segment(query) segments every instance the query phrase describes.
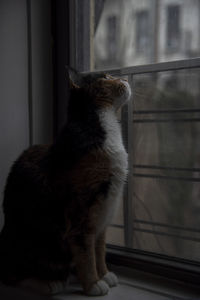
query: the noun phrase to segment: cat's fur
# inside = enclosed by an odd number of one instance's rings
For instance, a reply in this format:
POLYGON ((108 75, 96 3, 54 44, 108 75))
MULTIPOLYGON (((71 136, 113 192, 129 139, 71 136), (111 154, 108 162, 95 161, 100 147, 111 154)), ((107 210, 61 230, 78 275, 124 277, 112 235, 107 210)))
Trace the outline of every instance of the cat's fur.
POLYGON ((72 83, 71 94, 69 102, 67 123, 55 142, 51 145, 39 145, 31 147, 22 154, 13 165, 7 180, 3 205, 5 216, 5 224, 0 237, 0 279, 7 284, 19 284, 33 279, 40 285, 46 286, 46 292, 56 292, 55 286, 58 282, 62 288, 67 280, 71 262, 75 264, 78 276, 85 292, 90 295, 102 295, 108 292, 109 287, 117 284, 117 277, 107 269, 105 261, 105 231, 112 218, 122 194, 124 182, 127 174, 127 154, 122 143, 121 130, 116 115, 116 110, 130 98, 130 87, 126 81, 103 75, 81 77, 77 74, 71 72, 71 77, 76 83, 72 83))

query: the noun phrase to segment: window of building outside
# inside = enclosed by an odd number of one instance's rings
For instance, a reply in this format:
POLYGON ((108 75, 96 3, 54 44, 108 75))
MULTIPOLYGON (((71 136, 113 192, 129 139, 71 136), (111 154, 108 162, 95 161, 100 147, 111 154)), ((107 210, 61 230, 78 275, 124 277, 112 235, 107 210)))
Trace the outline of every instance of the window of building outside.
POLYGON ((110 70, 111 74, 127 77, 132 88, 132 97, 127 107, 124 108, 120 116, 125 144, 129 153, 129 177, 119 211, 108 230, 107 243, 147 253, 152 253, 167 257, 187 260, 196 264, 200 263, 200 121, 200 52, 200 1, 196 0, 110 0, 100 1, 90 0, 92 26, 90 38, 90 68, 83 71, 110 70))
POLYGON ((117 17, 115 16, 109 16, 107 20, 107 43, 108 59, 110 59, 115 62, 116 60, 116 52, 118 35, 117 28, 117 17))
POLYGON ((167 29, 166 48, 170 51, 178 51, 178 50, 181 45, 180 46, 181 39, 180 41, 181 36, 180 27, 180 6, 176 5, 169 5, 167 8, 167 29))
POLYGON ((148 48, 150 35, 149 28, 149 14, 148 10, 143 10, 145 11, 140 11, 136 13, 136 29, 135 27, 136 33, 136 50, 138 53, 146 53, 146 52, 148 48))

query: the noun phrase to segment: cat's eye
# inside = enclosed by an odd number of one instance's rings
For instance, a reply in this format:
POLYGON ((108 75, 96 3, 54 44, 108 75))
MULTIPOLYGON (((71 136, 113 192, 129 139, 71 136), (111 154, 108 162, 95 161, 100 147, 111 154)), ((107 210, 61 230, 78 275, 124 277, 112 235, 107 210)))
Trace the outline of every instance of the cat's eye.
POLYGON ((98 79, 102 80, 109 80, 110 78, 111 77, 107 74, 103 74, 101 77, 101 78, 98 79))
POLYGON ((111 75, 107 74, 105 74, 105 78, 108 80, 112 80, 113 78, 111 75))
POLYGON ((102 78, 104 79, 108 79, 108 74, 103 74, 102 78))

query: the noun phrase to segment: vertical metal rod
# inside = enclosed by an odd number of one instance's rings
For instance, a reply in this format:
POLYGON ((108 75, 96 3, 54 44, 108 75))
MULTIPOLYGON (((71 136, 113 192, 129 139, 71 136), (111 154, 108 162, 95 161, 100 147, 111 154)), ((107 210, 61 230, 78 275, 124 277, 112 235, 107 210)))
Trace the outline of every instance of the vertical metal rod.
POLYGON ((160 1, 158 0, 151 0, 151 11, 150 9, 151 15, 151 22, 150 26, 151 34, 151 50, 149 54, 150 54, 150 61, 151 63, 155 63, 159 61, 159 51, 158 53, 159 45, 159 26, 160 18, 159 14, 160 8, 159 10, 160 1))
POLYGON ((94 0, 90 0, 90 71, 93 71, 94 69, 94 34, 95 18, 95 2, 94 0))
POLYGON ((33 145, 33 107, 32 88, 32 39, 31 20, 31 0, 27 0, 26 2, 27 14, 27 39, 28 57, 28 105, 29 123, 29 144, 30 146, 33 145))
POLYGON ((77 41, 77 4, 78 6, 77 0, 69 0, 69 25, 70 23, 69 30, 69 39, 70 43, 69 46, 70 51, 69 49, 70 55, 69 53, 70 60, 69 62, 70 66, 75 68, 76 70, 77 68, 78 61, 77 54, 77 48, 78 48, 76 43, 77 41))
MULTIPOLYGON (((125 139, 124 138, 124 143, 126 148, 128 152, 129 160, 129 171, 127 181, 124 192, 124 234, 125 246, 129 248, 133 248, 133 225, 132 227, 133 221, 133 204, 132 200, 133 196, 132 189, 132 177, 133 172, 132 168, 133 164, 132 146, 133 142, 132 139, 133 135, 132 128, 133 125, 132 120, 133 115, 132 110, 132 98, 131 98, 128 104, 123 110, 122 118, 122 122, 123 126, 122 126, 125 139)), ((132 89, 132 75, 129 75, 128 80, 131 87, 132 89)))

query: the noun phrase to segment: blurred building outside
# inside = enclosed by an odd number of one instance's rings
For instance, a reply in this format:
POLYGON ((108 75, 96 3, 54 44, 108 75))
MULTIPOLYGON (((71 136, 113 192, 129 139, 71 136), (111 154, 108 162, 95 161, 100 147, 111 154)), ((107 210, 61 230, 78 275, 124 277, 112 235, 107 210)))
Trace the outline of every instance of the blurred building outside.
MULTIPOLYGON (((126 67, 195 58, 200 56, 200 0, 105 0, 103 10, 94 36, 94 64, 95 70, 101 70, 126 67)), ((155 122, 140 122, 132 124, 133 140, 132 154, 134 164, 161 167, 144 171, 167 177, 196 177, 198 173, 182 169, 200 169, 200 144, 199 140, 200 130, 199 122, 187 122, 186 118, 197 117, 196 112, 194 115, 186 113, 175 114, 174 111, 181 110, 195 109, 199 108, 200 92, 200 69, 195 69, 135 75, 133 86, 133 107, 134 111, 163 110, 169 110, 169 114, 145 115, 140 114, 140 118, 155 119, 155 122), (176 119, 175 122, 168 122, 167 119, 176 119), (175 118, 184 119, 183 123, 175 118)), ((133 233, 133 248, 190 259, 199 260, 200 242, 198 238, 200 226, 200 191, 199 182, 193 181, 138 178, 133 176, 133 212, 134 218, 132 226, 138 228, 133 233), (198 229, 192 232, 191 228, 198 229)), ((121 208, 119 214, 115 221, 119 228, 110 227, 108 240, 114 243, 124 245, 123 228, 119 229, 123 223, 123 212, 121 208)))

